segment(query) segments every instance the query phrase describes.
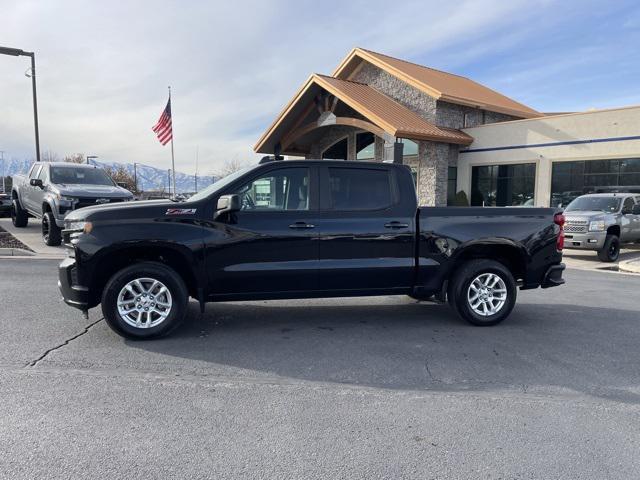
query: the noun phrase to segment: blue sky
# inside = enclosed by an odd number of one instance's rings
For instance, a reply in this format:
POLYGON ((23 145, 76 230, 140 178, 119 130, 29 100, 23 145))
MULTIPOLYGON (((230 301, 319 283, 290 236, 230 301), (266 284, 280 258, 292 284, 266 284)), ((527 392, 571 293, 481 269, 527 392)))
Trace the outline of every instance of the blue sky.
MULTIPOLYGON (((541 111, 572 111, 640 104, 640 3, 636 1, 562 1, 484 0, 449 2, 435 1, 281 1, 118 1, 106 2, 71 0, 51 2, 0 0, 3 16, 0 45, 37 51, 42 146, 61 155, 78 152, 98 155, 106 161, 137 161, 165 168, 170 164, 169 150, 160 146, 150 130, 166 102, 167 84, 173 86, 177 168, 192 172, 198 147, 202 174, 212 173, 229 157, 253 159, 252 145, 311 72, 330 73, 352 47, 359 46, 469 77, 541 111)), ((33 157, 30 83, 24 76, 28 60, 0 56, 0 150, 15 158, 33 157)))

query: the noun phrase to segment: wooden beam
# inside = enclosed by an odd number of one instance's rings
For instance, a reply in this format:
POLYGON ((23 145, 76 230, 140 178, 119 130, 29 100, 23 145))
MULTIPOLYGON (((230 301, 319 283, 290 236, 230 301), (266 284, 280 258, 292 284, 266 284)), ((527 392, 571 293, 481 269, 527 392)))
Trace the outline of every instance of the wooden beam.
MULTIPOLYGON (((347 117, 337 117, 335 123, 331 125, 341 125, 350 126, 362 130, 368 131, 382 138, 389 133, 370 122, 359 119, 347 117)), ((284 151, 296 140, 316 129, 325 127, 321 126, 318 126, 317 122, 312 122, 288 134, 282 140, 282 147, 284 151)))

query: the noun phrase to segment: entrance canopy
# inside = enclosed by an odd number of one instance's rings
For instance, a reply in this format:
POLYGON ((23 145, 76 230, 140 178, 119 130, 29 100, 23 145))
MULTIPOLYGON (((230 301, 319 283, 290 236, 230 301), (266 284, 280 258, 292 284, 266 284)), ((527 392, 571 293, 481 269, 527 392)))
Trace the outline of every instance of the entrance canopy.
POLYGON ((284 154, 297 155, 307 154, 315 138, 322 134, 322 128, 334 125, 344 125, 370 132, 390 143, 397 138, 431 141, 468 145, 473 141, 472 137, 459 130, 439 127, 431 123, 389 97, 365 84, 321 75, 315 73, 305 83, 253 148, 256 152, 268 154, 278 151, 284 154))

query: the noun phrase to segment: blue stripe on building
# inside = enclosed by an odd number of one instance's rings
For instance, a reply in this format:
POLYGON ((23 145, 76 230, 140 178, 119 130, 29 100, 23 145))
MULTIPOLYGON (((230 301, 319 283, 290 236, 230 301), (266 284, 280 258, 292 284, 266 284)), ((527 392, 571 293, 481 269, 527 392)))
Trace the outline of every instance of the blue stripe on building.
POLYGON ((581 140, 558 142, 543 143, 497 147, 481 148, 474 149, 460 150, 460 153, 485 152, 491 151, 510 150, 529 148, 549 147, 567 145, 572 145, 597 143, 613 142, 635 140, 640 140, 640 135, 636 136, 616 137, 585 140, 581 140))

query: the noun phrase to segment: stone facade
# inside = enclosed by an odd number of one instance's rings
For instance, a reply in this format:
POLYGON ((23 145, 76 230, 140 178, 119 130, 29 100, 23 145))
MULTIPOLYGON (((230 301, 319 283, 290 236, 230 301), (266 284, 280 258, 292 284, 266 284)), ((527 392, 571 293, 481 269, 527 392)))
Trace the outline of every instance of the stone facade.
MULTIPOLYGON (((436 125, 449 128, 458 129, 518 119, 517 117, 437 100, 379 68, 371 64, 365 62, 355 71, 351 80, 366 84, 379 91, 436 125)), ((404 162, 417 172, 417 191, 419 204, 425 206, 445 206, 447 202, 448 167, 456 167, 460 145, 426 141, 418 141, 418 154, 404 157, 404 162)), ((312 145, 311 151, 307 158, 322 158, 322 153, 328 148, 344 138, 348 138, 348 160, 356 160, 356 134, 361 131, 349 126, 336 125, 323 128, 323 135, 319 141, 312 145)), ((374 149, 375 161, 389 160, 389 155, 392 151, 382 138, 376 137, 374 149)), ((362 118, 355 111, 347 116, 362 118)))
POLYGON ((366 84, 379 91, 431 122, 435 122, 437 105, 435 99, 384 71, 369 63, 365 63, 357 70, 351 80, 366 84))

